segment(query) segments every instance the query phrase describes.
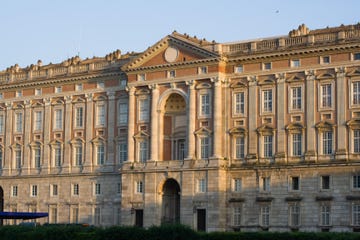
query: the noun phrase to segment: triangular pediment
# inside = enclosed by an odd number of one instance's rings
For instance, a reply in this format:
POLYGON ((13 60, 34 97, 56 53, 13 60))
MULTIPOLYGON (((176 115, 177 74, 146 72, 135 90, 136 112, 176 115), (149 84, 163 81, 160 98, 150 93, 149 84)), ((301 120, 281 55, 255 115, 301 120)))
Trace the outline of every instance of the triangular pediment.
POLYGON ((165 67, 188 64, 194 62, 208 61, 212 61, 216 60, 219 56, 215 51, 209 50, 214 43, 207 42, 206 40, 199 40, 196 38, 192 38, 187 35, 179 34, 175 32, 165 37, 136 57, 122 68, 123 71, 137 71, 147 69, 151 69, 161 67, 165 67))

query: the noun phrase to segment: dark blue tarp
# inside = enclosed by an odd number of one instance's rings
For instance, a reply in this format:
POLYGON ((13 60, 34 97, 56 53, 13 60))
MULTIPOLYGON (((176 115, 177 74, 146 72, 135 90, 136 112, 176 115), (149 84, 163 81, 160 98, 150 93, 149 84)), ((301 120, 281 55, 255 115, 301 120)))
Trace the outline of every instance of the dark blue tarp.
POLYGON ((0 219, 23 219, 23 220, 40 218, 44 217, 48 217, 48 213, 42 212, 0 212, 0 219))

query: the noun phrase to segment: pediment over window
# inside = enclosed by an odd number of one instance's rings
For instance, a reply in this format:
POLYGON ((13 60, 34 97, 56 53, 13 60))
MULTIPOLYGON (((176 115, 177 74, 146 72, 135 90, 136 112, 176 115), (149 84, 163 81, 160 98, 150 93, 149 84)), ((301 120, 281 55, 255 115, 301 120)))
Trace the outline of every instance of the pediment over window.
POLYGON ((31 141, 33 142, 29 143, 29 145, 32 149, 33 148, 40 146, 43 146, 43 143, 40 141, 31 141))
POLYGON ((80 96, 75 96, 74 98, 73 96, 72 103, 85 103, 86 102, 84 98, 80 96))
POLYGON ((246 88, 247 86, 247 81, 244 79, 235 79, 237 80, 232 80, 231 85, 230 83, 230 88, 246 88))
POLYGON ((334 130, 332 129, 336 126, 335 125, 329 122, 325 121, 320 121, 322 122, 317 123, 315 126, 316 129, 321 132, 322 131, 329 131, 334 130))
POLYGON ((83 138, 77 137, 75 138, 73 138, 70 142, 70 144, 74 145, 75 143, 75 145, 79 143, 85 143, 85 140, 83 138))
POLYGON ((259 86, 266 85, 274 85, 276 84, 275 77, 271 75, 272 76, 267 76, 263 78, 259 78, 258 83, 259 86))
POLYGON ((241 127, 234 127, 229 130, 229 134, 232 135, 237 136, 235 135, 244 136, 247 134, 247 130, 245 128, 241 127))
POLYGON ((147 132, 143 131, 139 131, 138 133, 134 135, 134 138, 139 139, 149 138, 150 136, 147 132))
POLYGON ((289 123, 291 124, 287 125, 285 129, 289 132, 292 133, 301 133, 305 128, 302 124, 298 123, 289 123))
POLYGON ((180 34, 174 31, 172 34, 165 37, 143 52, 134 57, 131 61, 122 67, 122 70, 126 72, 163 67, 175 66, 207 61, 216 61, 219 56, 215 51, 213 51, 214 42, 209 42, 204 39, 198 39, 195 37, 191 37, 186 34, 180 34))
POLYGON ((11 143, 10 147, 12 150, 19 149, 21 149, 23 146, 23 144, 19 142, 17 142, 12 144, 11 143))
POLYGON ((104 143, 106 142, 106 139, 100 136, 97 136, 91 140, 91 143, 95 144, 104 143))
POLYGON ((293 82, 297 82, 304 81, 305 79, 304 75, 302 74, 294 74, 290 76, 286 79, 286 82, 290 82, 289 83, 293 82))
POLYGON ((60 144, 63 145, 63 142, 61 140, 57 139, 53 140, 48 144, 52 146, 60 144))
POLYGON ((360 76, 360 68, 355 68, 357 69, 354 69, 350 71, 348 72, 350 73, 347 73, 348 78, 349 77, 360 76))
POLYGON ((331 73, 327 72, 325 73, 323 73, 316 76, 316 79, 320 80, 329 79, 334 79, 335 77, 335 75, 331 73))
POLYGON ((271 126, 267 124, 265 124, 257 128, 257 130, 256 130, 258 134, 263 136, 266 135, 273 135, 275 130, 277 130, 271 126))
POLYGON ((52 105, 63 105, 64 103, 65 102, 61 99, 57 98, 56 99, 52 99, 51 104, 52 105))
POLYGON ((208 83, 201 83, 196 85, 196 89, 208 89, 212 88, 212 85, 208 83))
POLYGON ((203 136, 208 136, 212 134, 212 131, 206 127, 202 127, 200 128, 194 132, 196 135, 203 136))
POLYGON ((145 88, 141 88, 141 89, 136 90, 135 95, 149 95, 150 94, 150 90, 145 88))
POLYGON ((93 100, 96 101, 106 101, 107 99, 107 97, 103 95, 98 95, 94 97, 93 100))
POLYGON ((350 120, 346 123, 346 124, 349 128, 355 130, 359 130, 360 128, 360 119, 355 119, 357 118, 350 120))
POLYGON ((33 101, 31 105, 31 107, 35 108, 38 107, 43 107, 44 105, 42 102, 38 101, 33 101))
POLYGON ((14 109, 23 109, 24 107, 24 105, 20 103, 14 103, 13 108, 14 109))

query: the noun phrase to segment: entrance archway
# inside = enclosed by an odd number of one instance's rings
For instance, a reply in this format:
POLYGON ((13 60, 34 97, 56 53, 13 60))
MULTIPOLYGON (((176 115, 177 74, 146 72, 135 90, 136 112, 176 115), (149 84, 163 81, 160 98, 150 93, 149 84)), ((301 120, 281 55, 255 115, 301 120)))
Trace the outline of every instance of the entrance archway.
POLYGON ((163 111, 163 150, 163 160, 183 160, 186 155, 186 131, 187 127, 186 106, 186 102, 183 96, 178 93, 171 93, 166 100, 163 111))
POLYGON ((176 180, 172 179, 167 179, 163 186, 162 207, 162 223, 180 223, 180 187, 176 180))

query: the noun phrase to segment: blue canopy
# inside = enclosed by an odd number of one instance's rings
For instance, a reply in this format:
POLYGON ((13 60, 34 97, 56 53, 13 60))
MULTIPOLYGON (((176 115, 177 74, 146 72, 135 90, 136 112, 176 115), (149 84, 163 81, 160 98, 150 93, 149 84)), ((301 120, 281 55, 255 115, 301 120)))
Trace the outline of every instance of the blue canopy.
POLYGON ((48 217, 48 213, 42 212, 0 212, 0 219, 22 219, 24 220, 33 219, 45 217, 48 217))

